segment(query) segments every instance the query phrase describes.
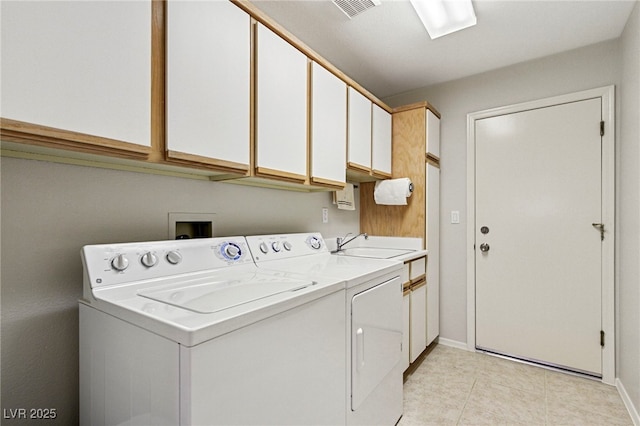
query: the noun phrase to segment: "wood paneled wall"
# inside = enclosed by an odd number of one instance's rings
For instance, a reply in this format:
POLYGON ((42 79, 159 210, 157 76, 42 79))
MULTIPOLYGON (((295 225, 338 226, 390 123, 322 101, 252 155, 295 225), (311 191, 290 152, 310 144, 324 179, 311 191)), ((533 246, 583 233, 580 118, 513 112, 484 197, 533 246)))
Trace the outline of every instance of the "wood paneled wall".
POLYGON ((425 111, 426 102, 407 108, 403 108, 393 113, 392 122, 393 146, 393 159, 392 164, 393 178, 409 177, 414 185, 414 190, 406 206, 395 206, 377 205, 374 200, 374 182, 360 183, 360 231, 379 236, 416 237, 425 239, 425 188, 426 132, 425 111))

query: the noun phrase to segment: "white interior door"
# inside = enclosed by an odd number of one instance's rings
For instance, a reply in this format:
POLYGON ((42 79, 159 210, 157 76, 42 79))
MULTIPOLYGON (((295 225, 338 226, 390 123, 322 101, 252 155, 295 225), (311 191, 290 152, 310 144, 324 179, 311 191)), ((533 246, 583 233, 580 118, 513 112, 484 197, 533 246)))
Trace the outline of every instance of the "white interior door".
POLYGON ((600 123, 602 107, 600 97, 481 119, 475 122, 475 188, 476 347, 500 353, 598 375, 602 375, 602 351, 600 343, 602 300, 601 260, 602 250, 601 233, 591 224, 602 223, 602 192, 600 123))

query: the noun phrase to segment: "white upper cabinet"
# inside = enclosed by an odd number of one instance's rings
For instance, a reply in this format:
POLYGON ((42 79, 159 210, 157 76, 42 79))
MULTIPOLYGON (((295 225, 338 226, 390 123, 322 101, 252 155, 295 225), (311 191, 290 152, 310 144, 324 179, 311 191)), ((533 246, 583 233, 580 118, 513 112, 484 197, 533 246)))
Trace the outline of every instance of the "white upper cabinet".
POLYGON ((3 118, 150 147, 151 143, 151 1, 66 1, 62 2, 2 1, 1 5, 2 73, 1 114, 3 118))
POLYGON ((249 15, 230 2, 224 1, 169 1, 167 7, 167 148, 169 158, 197 161, 232 170, 248 172, 250 160, 250 94, 251 60, 250 35, 251 22, 249 15), (183 154, 198 156, 190 157, 183 154))
POLYGON ((312 62, 312 76, 311 109, 312 113, 311 126, 312 130, 311 135, 311 179, 313 183, 342 186, 346 181, 346 173, 345 169, 346 159, 347 113, 347 85, 341 80, 317 63, 312 62))
POLYGON ((256 175, 278 178, 303 183, 307 178, 307 98, 308 60, 306 56, 286 41, 261 24, 257 24, 256 115, 256 175))
POLYGON ((386 111, 377 105, 373 104, 372 115, 372 170, 374 174, 383 177, 391 177, 392 167, 392 123, 391 114, 386 111))
POLYGON ((426 148, 426 152, 440 159, 440 120, 433 112, 426 108, 426 133, 427 131, 426 140, 427 141, 426 148))
POLYGON ((356 90, 349 86, 348 94, 349 98, 348 105, 348 140, 347 163, 348 167, 354 169, 366 172, 370 172, 371 168, 371 156, 372 130, 371 126, 372 122, 371 114, 372 108, 372 102, 356 90))

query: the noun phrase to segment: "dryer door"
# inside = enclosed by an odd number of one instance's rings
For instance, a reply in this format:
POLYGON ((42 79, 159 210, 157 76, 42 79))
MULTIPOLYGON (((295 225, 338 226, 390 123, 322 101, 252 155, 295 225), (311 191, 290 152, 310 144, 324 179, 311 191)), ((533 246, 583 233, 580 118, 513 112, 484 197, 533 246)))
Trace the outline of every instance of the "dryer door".
POLYGON ((402 324, 402 287, 399 277, 394 278, 353 296, 351 303, 352 316, 351 321, 351 372, 352 378, 351 409, 355 411, 384 378, 392 371, 401 358, 402 324))

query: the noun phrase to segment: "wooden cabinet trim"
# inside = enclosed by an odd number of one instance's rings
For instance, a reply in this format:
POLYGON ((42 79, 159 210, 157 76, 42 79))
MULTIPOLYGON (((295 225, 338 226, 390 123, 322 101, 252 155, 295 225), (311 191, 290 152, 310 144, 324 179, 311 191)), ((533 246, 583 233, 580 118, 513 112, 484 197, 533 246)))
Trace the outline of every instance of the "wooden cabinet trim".
POLYGON ((202 168, 213 168, 217 170, 232 173, 237 173, 241 175, 248 176, 250 168, 248 164, 237 163, 229 161, 215 159, 207 157, 175 151, 167 151, 167 156, 166 163, 175 163, 183 165, 191 165, 198 166, 202 168))
POLYGON ((92 153, 139 160, 148 158, 151 148, 146 146, 65 130, 3 118, 0 118, 0 132, 3 141, 15 142, 46 147, 66 149, 78 152, 92 153))
POLYGON ((334 181, 329 179, 319 178, 315 177, 311 177, 310 180, 313 184, 318 186, 322 186, 333 189, 340 190, 344 189, 344 188, 346 184, 343 182, 334 181))
POLYGON ((426 279, 423 275, 422 278, 415 281, 411 283, 411 291, 414 291, 418 289, 427 285, 426 279))
POLYGON ((427 153, 426 156, 425 161, 430 164, 434 166, 439 168, 440 166, 440 158, 430 153, 427 153))
POLYGON ((426 274, 423 274, 411 280, 411 285, 413 289, 413 286, 418 285, 419 288, 422 285, 419 285, 421 281, 424 281, 424 284, 426 284, 426 274))
POLYGON ((371 173, 372 173, 373 176, 378 177, 382 179, 388 179, 392 178, 392 175, 393 174, 378 170, 373 169, 371 173))
POLYGON ((392 109, 392 113, 402 112, 414 109, 423 108, 427 109, 434 113, 439 119, 441 119, 441 115, 433 105, 426 101, 419 102, 394 108, 392 109))
POLYGON ((365 166, 352 162, 347 162, 347 165, 348 169, 349 169, 363 173, 369 174, 371 173, 371 169, 365 166))
POLYGON ((268 168, 260 167, 255 167, 255 176, 266 177, 289 182, 298 183, 303 183, 307 182, 307 177, 303 175, 276 170, 268 168))
POLYGON ((166 124, 165 120, 166 114, 165 108, 166 102, 166 28, 167 24, 166 17, 166 1, 160 0, 152 0, 152 10, 151 41, 152 45, 151 52, 151 116, 151 148, 150 159, 156 161, 160 161, 164 158, 164 154, 166 147, 166 124))

